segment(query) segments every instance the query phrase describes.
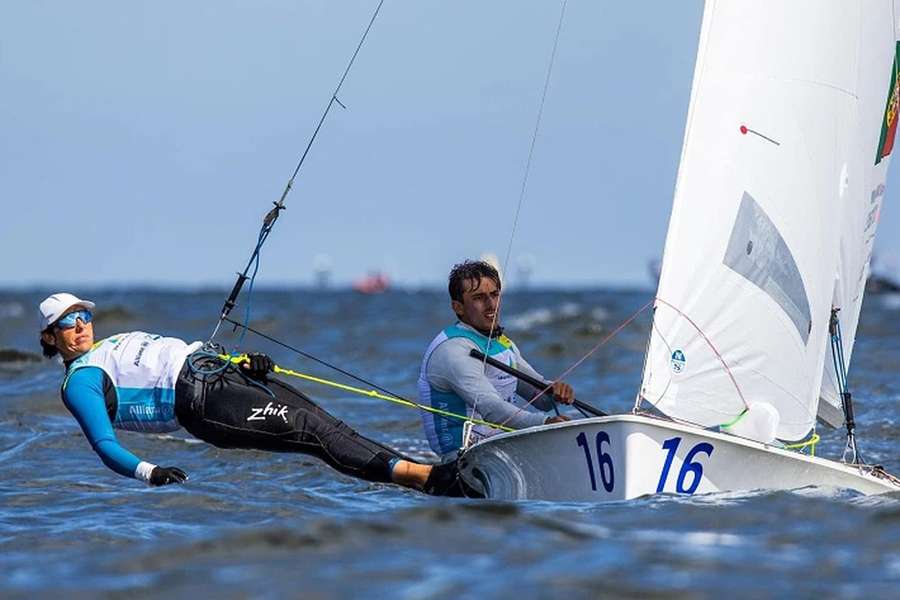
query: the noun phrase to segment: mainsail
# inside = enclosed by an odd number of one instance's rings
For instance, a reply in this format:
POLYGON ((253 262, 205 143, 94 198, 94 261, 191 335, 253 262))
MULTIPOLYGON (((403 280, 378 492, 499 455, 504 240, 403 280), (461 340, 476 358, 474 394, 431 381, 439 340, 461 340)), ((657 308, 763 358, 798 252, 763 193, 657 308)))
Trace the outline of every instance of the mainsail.
POLYGON ((667 238, 640 398, 670 416, 704 426, 726 425, 740 419, 748 407, 763 405, 775 418, 775 436, 788 441, 804 438, 815 424, 823 378, 832 306, 841 303, 847 341, 851 347, 861 296, 860 272, 866 269, 874 226, 864 227, 869 215, 860 206, 885 181, 886 156, 874 165, 886 95, 891 82, 896 40, 893 0, 708 0, 705 7, 683 149, 667 238))

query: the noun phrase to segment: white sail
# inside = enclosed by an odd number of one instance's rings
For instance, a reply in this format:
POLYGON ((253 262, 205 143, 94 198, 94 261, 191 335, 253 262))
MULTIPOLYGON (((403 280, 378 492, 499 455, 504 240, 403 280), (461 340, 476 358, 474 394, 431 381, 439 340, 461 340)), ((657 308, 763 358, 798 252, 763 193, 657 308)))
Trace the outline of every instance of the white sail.
MULTIPOLYGON (((885 191, 885 183, 894 141, 900 97, 900 78, 896 75, 900 67, 900 54, 897 42, 897 1, 892 16, 884 2, 863 3, 864 9, 872 13, 861 21, 863 43, 859 47, 857 135, 858 151, 848 167, 841 222, 841 236, 833 304, 839 311, 845 364, 848 368, 853 349, 866 281, 868 277, 875 235, 885 191)), ((840 426, 844 421, 837 377, 830 350, 826 353, 825 369, 818 412, 820 418, 832 426, 840 426)))
POLYGON ((708 0, 705 8, 684 143, 666 245, 640 398, 673 417, 706 426, 724 425, 740 417, 748 406, 767 405, 763 413, 774 415, 774 436, 788 441, 802 438, 814 427, 828 339, 828 322, 835 292, 845 199, 852 190, 864 187, 866 161, 875 156, 868 125, 861 135, 860 122, 868 117, 868 97, 879 66, 885 67, 880 89, 886 94, 894 52, 892 0, 708 0))

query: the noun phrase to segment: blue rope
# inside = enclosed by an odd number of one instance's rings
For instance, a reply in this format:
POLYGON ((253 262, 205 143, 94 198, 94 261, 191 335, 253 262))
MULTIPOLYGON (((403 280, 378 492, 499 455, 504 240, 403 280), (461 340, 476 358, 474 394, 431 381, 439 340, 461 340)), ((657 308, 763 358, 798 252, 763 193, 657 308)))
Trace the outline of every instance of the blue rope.
MULTIPOLYGON (((193 374, 199 375, 203 378, 219 375, 226 371, 232 363, 221 358, 222 352, 217 349, 213 343, 193 352, 188 356, 187 361, 189 368, 193 374), (196 364, 198 360, 211 359, 207 364, 201 365, 196 364), (210 365, 220 363, 220 366, 213 367, 210 365)), ((264 385, 245 375, 244 380, 252 386, 260 388, 273 398, 277 396, 264 385)), ((233 367, 240 373, 239 367, 233 367)), ((233 352, 230 356, 236 356, 233 352)))
POLYGON ((835 322, 834 332, 831 336, 832 348, 832 356, 840 394, 846 393, 847 389, 846 369, 843 350, 842 337, 840 325, 840 320, 836 319, 835 322))
MULTIPOLYGON (((260 257, 261 249, 268 235, 271 230, 271 226, 264 226, 261 229, 258 238, 257 244, 253 252, 251 259, 251 263, 253 263, 253 270, 249 280, 249 285, 247 293, 245 297, 246 301, 246 306, 244 319, 244 323, 250 323, 253 290, 255 281, 260 265, 260 257)), ((244 328, 242 330, 232 355, 242 346, 248 329, 244 328)))

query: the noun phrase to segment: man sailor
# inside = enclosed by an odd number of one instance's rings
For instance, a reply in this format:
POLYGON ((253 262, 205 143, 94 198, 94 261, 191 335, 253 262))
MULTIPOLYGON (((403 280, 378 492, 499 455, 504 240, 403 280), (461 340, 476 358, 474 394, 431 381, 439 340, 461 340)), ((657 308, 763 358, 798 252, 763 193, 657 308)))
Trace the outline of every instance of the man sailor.
MULTIPOLYGON (((422 361, 418 385, 420 403, 445 411, 463 413, 480 420, 517 429, 569 420, 566 416, 555 414, 549 416, 529 409, 546 412, 555 409, 555 401, 570 405, 575 397, 572 386, 558 380, 546 394, 471 356, 470 352, 475 349, 538 379, 545 379, 527 363, 514 343, 504 335, 499 319, 501 282, 497 270, 487 262, 467 260, 451 268, 448 289, 457 322, 441 331, 430 344, 422 361)), ((422 419, 429 446, 445 461, 454 459, 463 443, 464 425, 460 421, 423 411, 422 419)), ((498 433, 499 429, 478 425, 473 428, 473 434, 479 438, 498 433)))
POLYGON ((282 452, 296 452, 317 456, 342 473, 377 482, 390 482, 436 494, 459 495, 461 490, 455 465, 434 467, 410 461, 392 449, 364 437, 316 405, 303 393, 267 374, 274 368, 270 357, 256 352, 238 366, 202 349, 202 342, 186 343, 179 339, 136 331, 110 336, 95 343, 92 312, 96 304, 67 293, 56 293, 40 303, 40 343, 47 358, 60 354, 67 369, 61 391, 63 402, 75 418, 101 461, 116 473, 157 486, 187 481, 187 474, 176 466, 160 466, 140 459, 118 443, 114 428, 143 432, 169 432, 183 427, 194 436, 221 448, 248 448, 282 452))

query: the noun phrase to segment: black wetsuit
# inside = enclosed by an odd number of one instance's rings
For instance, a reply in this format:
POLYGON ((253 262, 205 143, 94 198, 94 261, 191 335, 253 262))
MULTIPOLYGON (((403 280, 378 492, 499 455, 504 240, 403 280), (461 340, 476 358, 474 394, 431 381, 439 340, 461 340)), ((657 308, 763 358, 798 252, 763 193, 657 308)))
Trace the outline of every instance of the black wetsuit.
MULTIPOLYGON (((64 404, 76 418, 94 450, 108 467, 122 475, 148 481, 157 465, 142 461, 118 442, 113 428, 142 432, 168 432, 183 427, 198 438, 223 448, 248 448, 282 452, 300 452, 318 457, 343 473, 373 481, 390 482, 393 463, 401 457, 397 452, 364 437, 319 407, 304 394, 270 375, 271 362, 268 358, 264 369, 240 367, 217 358, 216 354, 199 352, 200 343, 187 344, 181 340, 142 332, 131 332, 116 335, 97 342, 90 351, 66 364, 67 372, 61 391, 64 404)), ((252 355, 254 360, 265 355, 252 355)))
POLYGON ((254 449, 282 452, 298 452, 318 457, 340 472, 372 481, 390 482, 393 462, 404 457, 395 451, 361 435, 343 422, 326 412, 300 391, 272 376, 263 382, 252 380, 231 364, 222 373, 202 375, 192 371, 188 361, 178 377, 175 396, 175 413, 179 424, 196 437, 219 447, 254 449))
MULTIPOLYGON (((394 464, 405 457, 388 447, 363 436, 315 404, 306 395, 269 374, 271 359, 255 353, 240 367, 218 357, 218 352, 201 351, 201 343, 187 344, 181 340, 142 332, 130 332, 108 337, 95 344, 90 351, 69 362, 61 391, 64 404, 74 415, 95 452, 109 468, 122 475, 157 485, 184 481, 187 475, 176 467, 162 467, 139 459, 120 444, 113 429, 124 429, 141 432, 170 432, 182 427, 197 438, 223 448, 238 448, 301 453, 318 457, 342 473, 371 481, 390 482, 394 464)), ((433 467, 423 487, 426 493, 437 495, 473 495, 461 480, 455 461, 433 467)))

